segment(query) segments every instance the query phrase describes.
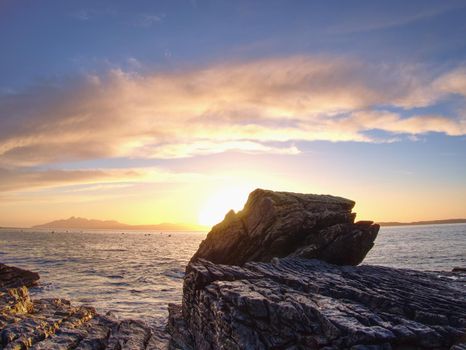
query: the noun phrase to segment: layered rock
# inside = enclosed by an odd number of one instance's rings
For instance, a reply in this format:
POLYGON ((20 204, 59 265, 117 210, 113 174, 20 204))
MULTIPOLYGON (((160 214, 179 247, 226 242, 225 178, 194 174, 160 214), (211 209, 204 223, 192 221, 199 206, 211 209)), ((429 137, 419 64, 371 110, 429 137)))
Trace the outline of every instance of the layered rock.
POLYGON ((368 251, 372 248, 380 226, 368 221, 354 223, 355 215, 352 211, 355 203, 350 200, 333 196, 279 192, 257 189, 251 193, 243 210, 237 213, 230 211, 222 222, 213 227, 191 260, 193 262, 200 258, 206 259, 215 263, 237 265, 242 265, 249 261, 267 262, 276 257, 294 256, 308 258, 317 258, 337 265, 356 265, 362 262, 368 251))
POLYGON ((151 328, 141 321, 133 320, 118 320, 110 314, 104 315, 97 314, 94 308, 83 306, 73 306, 69 301, 62 299, 51 299, 31 300, 27 287, 35 284, 39 278, 38 274, 28 271, 0 264, 0 349, 14 349, 57 350, 73 349, 82 350, 119 350, 126 349, 131 350, 168 349, 168 335, 164 330, 151 328))
POLYGON ((200 259, 188 266, 184 284, 183 306, 170 305, 169 328, 174 346, 186 349, 351 349, 466 349, 466 290, 462 284, 433 273, 373 266, 338 266, 319 261, 299 258, 275 259, 270 263, 247 262, 244 267, 220 265, 200 259))
POLYGON ((251 193, 243 210, 238 213, 230 212, 220 224, 214 226, 187 267, 184 282, 182 305, 170 305, 168 326, 172 346, 187 349, 382 349, 466 349, 466 290, 462 282, 448 275, 372 266, 357 266, 373 246, 379 227, 368 221, 354 223, 353 201, 338 197, 257 190, 251 193))

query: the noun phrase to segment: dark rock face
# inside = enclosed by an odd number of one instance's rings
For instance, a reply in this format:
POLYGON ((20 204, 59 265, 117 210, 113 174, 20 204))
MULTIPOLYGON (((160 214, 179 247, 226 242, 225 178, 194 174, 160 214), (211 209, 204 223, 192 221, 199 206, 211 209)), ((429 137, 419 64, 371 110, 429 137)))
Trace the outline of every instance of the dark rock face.
POLYGON ((169 337, 165 331, 160 329, 151 329, 144 322, 133 320, 118 320, 110 314, 104 316, 97 314, 94 308, 83 306, 72 306, 69 301, 62 299, 51 299, 31 300, 27 286, 34 285, 39 278, 38 274, 5 265, 0 265, 0 349, 17 349, 56 350, 74 349, 81 350, 119 350, 126 349, 131 350, 168 349, 169 337))
POLYGON ((38 274, 33 272, 14 267, 8 266, 0 263, 0 288, 15 288, 24 286, 29 287, 35 285, 40 278, 38 274))
POLYGON ((170 305, 169 331, 172 335, 172 345, 186 349, 350 349, 354 350, 371 349, 464 349, 466 345, 466 290, 462 284, 433 273, 373 266, 344 267, 332 265, 320 261, 297 258, 276 259, 271 263, 247 263, 244 267, 217 265, 201 259, 187 267, 182 308, 170 305))
POLYGON ((355 215, 351 211, 355 203, 347 199, 325 195, 300 194, 285 192, 276 192, 258 189, 251 193, 243 210, 238 213, 231 211, 226 215, 224 221, 214 226, 193 257, 191 262, 201 258, 220 264, 241 265, 249 261, 257 261, 266 262, 276 257, 294 256, 308 258, 317 258, 337 265, 356 265, 362 262, 367 253, 372 247, 380 226, 368 221, 354 223, 355 215))

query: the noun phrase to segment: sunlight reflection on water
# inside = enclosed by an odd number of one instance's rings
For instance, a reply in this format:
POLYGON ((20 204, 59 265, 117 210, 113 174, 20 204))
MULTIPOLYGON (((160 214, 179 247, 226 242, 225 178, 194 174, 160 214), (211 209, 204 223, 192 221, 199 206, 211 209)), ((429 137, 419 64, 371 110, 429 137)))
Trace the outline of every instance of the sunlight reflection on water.
POLYGON ((41 277, 40 286, 32 290, 35 297, 61 297, 82 303, 91 304, 101 311, 114 311, 118 315, 124 317, 135 317, 156 320, 166 315, 167 302, 180 302, 184 268, 206 233, 192 232, 151 233, 133 232, 127 233, 103 232, 75 233, 25 232, 0 230, 1 250, 0 261, 38 272, 41 277))

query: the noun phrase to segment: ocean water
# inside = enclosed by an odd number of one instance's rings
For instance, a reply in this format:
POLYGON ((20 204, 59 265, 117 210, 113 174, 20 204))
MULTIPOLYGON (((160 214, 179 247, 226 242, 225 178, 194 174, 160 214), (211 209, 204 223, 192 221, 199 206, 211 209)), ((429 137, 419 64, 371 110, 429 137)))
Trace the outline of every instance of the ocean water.
POLYGON ((382 265, 391 267, 430 271, 450 271, 455 267, 466 267, 466 224, 445 224, 443 225, 403 226, 385 227, 381 227, 373 249, 369 252, 362 264, 382 265))
MULTIPOLYGON (((199 232, 116 232, 104 231, 82 232, 59 232, 1 229, 0 234, 0 262, 28 269, 39 273, 41 277, 40 285, 31 291, 35 298, 58 297, 70 299, 76 304, 82 303, 94 306, 100 312, 112 311, 119 317, 141 318, 155 325, 159 325, 164 321, 167 314, 167 303, 180 303, 182 292, 182 280, 185 266, 206 234, 199 232)), ((383 227, 379 233, 375 246, 368 255, 363 263, 422 270, 448 271, 457 266, 466 267, 466 224, 450 225, 383 227)))

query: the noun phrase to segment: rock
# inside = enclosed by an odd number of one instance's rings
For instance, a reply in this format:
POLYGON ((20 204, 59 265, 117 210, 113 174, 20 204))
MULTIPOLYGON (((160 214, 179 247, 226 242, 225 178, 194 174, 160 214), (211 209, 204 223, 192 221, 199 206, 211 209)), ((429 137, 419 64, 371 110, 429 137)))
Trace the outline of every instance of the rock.
POLYGON ((27 287, 31 287, 37 283, 40 278, 38 274, 30 271, 25 270, 15 267, 8 266, 0 263, 0 288, 14 288, 26 286, 27 287))
POLYGON ((434 273, 374 266, 336 266, 317 260, 289 257, 268 263, 254 262, 246 263, 243 267, 220 265, 201 259, 188 266, 184 283, 182 308, 172 305, 169 310, 169 331, 173 338, 172 343, 182 349, 328 349, 464 349, 466 337, 466 290, 463 284, 434 273))
POLYGON ((0 264, 0 349, 63 350, 67 349, 86 350, 157 350, 168 349, 169 343, 169 334, 163 329, 151 328, 143 322, 135 320, 118 320, 111 315, 99 315, 94 308, 86 306, 72 306, 69 301, 62 299, 51 299, 31 300, 27 287, 35 284, 39 279, 39 275, 32 272, 0 264))
POLYGON ((220 264, 241 265, 249 261, 267 262, 276 257, 294 256, 308 258, 317 258, 337 265, 356 265, 362 262, 368 251, 372 248, 380 226, 367 220, 354 223, 355 213, 350 212, 356 203, 347 199, 326 195, 301 194, 285 192, 279 192, 257 189, 251 193, 243 210, 237 213, 230 211, 222 222, 213 227, 191 260, 193 262, 201 258, 220 264))
POLYGON ((466 273, 466 267, 454 267, 452 270, 452 272, 459 273, 466 273))
POLYGON ((28 292, 27 288, 36 284, 39 279, 39 275, 36 273, 18 268, 5 265, 0 263, 0 315, 9 316, 22 315, 33 312, 34 308, 28 292))

